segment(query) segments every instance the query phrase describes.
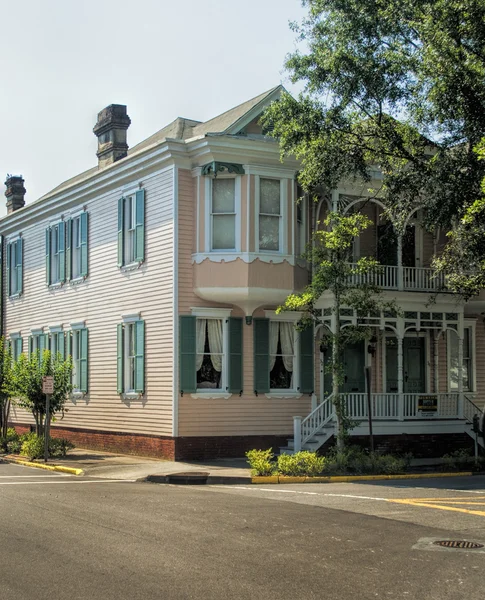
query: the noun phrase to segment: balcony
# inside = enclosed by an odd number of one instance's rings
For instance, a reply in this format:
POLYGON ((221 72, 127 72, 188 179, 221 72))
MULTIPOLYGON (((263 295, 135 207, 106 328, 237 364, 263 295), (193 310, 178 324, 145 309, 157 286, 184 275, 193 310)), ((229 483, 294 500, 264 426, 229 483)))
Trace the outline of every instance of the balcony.
MULTIPOLYGON (((422 292, 447 292, 443 274, 436 274, 433 268, 396 266, 383 265, 363 275, 358 274, 352 276, 352 283, 357 284, 367 283, 375 285, 385 290, 411 291, 422 292)), ((353 263, 352 266, 358 266, 353 263)))

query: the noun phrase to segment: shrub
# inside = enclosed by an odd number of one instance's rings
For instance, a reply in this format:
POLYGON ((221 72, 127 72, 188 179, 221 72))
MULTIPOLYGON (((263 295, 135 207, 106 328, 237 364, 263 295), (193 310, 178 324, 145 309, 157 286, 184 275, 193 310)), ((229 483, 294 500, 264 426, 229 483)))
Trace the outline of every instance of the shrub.
POLYGON ((245 453, 248 460, 248 462, 251 468, 251 472, 253 476, 267 476, 272 474, 275 468, 274 459, 274 454, 271 448, 266 450, 251 450, 245 453))
MULTIPOLYGON (((44 457, 44 437, 34 433, 30 433, 20 437, 24 438, 21 443, 21 448, 20 452, 23 456, 27 456, 31 460, 44 457)), ((52 457, 65 457, 68 451, 76 447, 69 441, 62 438, 50 438, 49 443, 49 455, 52 457)))
POLYGON ((336 449, 329 451, 325 465, 325 471, 329 473, 340 474, 398 474, 406 471, 407 463, 409 459, 397 457, 392 455, 380 454, 376 452, 372 453, 355 446, 344 449, 340 451, 336 449))
POLYGON ((291 455, 287 455, 283 454, 279 456, 277 464, 279 473, 283 475, 292 476, 318 476, 323 472, 325 465, 325 457, 319 457, 316 453, 307 451, 302 451, 291 455))
POLYGON ((51 438, 49 446, 49 452, 51 456, 56 457, 65 457, 68 451, 75 448, 74 444, 68 440, 63 438, 51 438))
POLYGON ((442 457, 443 462, 442 467, 445 471, 448 470, 458 470, 466 468, 472 460, 468 449, 460 449, 453 452, 446 454, 442 457))

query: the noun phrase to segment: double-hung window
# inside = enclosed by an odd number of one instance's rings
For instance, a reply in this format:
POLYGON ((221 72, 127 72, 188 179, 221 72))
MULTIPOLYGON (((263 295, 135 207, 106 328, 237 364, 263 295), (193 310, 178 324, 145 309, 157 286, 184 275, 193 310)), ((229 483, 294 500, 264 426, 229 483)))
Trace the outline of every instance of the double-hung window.
MULTIPOLYGON (((462 368, 463 386, 463 391, 474 391, 473 355, 473 348, 474 328, 471 326, 464 326, 463 351, 463 364, 462 368)), ((449 387, 450 391, 457 391, 459 387, 458 336, 454 331, 448 331, 448 341, 449 387)))
POLYGON ((228 397, 231 393, 242 393, 242 338, 243 330, 242 319, 230 317, 231 309, 193 308, 192 315, 180 316, 180 389, 182 394, 188 392, 194 394, 198 397, 228 397))
POLYGON ((41 363, 43 357, 44 351, 49 348, 49 343, 48 334, 43 333, 41 329, 37 330, 32 330, 29 339, 29 357, 36 353, 38 354, 39 363, 41 363))
POLYGON ((138 190, 136 193, 120 198, 118 202, 118 265, 120 267, 143 262, 145 259, 145 197, 144 190, 138 190))
POLYGON ((67 280, 78 280, 86 278, 88 274, 88 213, 85 211, 71 217, 66 222, 66 256, 67 280))
POLYGON ((73 368, 71 381, 73 388, 73 393, 86 393, 88 390, 88 330, 83 324, 71 324, 72 330, 67 335, 67 353, 71 356, 73 368))
POLYGON ((22 353, 23 349, 23 340, 19 333, 15 333, 10 335, 10 348, 12 360, 16 362, 22 353))
POLYGON ((260 178, 259 211, 259 250, 266 251, 279 252, 281 248, 281 183, 279 179, 260 178))
POLYGON ((13 241, 7 243, 7 288, 9 296, 16 296, 22 294, 23 274, 23 241, 20 237, 13 241))
POLYGON ((65 223, 62 221, 51 226, 46 229, 46 274, 47 284, 50 285, 61 283, 65 281, 65 223))
POLYGON ((117 389, 119 394, 132 394, 136 395, 143 394, 145 390, 145 322, 138 317, 128 316, 124 322, 118 325, 118 352, 117 389))
POLYGON ((236 250, 236 180, 233 178, 220 178, 212 180, 212 197, 211 212, 212 234, 212 250, 236 250))
POLYGON ((52 359, 55 360, 59 355, 62 361, 65 357, 65 337, 64 333, 60 327, 58 328, 51 328, 49 336, 49 351, 50 349, 52 359))
POLYGON ((297 312, 292 320, 285 320, 271 311, 266 311, 267 317, 253 319, 254 375, 254 388, 256 394, 266 393, 275 395, 312 394, 314 389, 314 343, 313 328, 309 327, 302 331, 298 331, 295 326, 300 316, 297 312))

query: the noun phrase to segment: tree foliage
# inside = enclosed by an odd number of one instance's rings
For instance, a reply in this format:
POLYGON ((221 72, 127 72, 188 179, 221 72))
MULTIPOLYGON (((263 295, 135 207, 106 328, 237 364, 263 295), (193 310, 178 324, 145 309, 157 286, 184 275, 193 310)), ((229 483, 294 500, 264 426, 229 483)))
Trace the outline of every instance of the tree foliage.
POLYGON ((282 156, 293 155, 302 161, 300 181, 306 191, 311 191, 323 186, 334 189, 342 179, 358 177, 368 182, 373 169, 379 168, 383 174, 382 187, 378 192, 395 214, 405 215, 418 205, 425 205, 428 223, 448 228, 476 201, 485 197, 481 185, 485 173, 485 163, 479 161, 474 149, 485 134, 485 2, 481 0, 302 0, 308 14, 301 24, 292 24, 305 49, 289 55, 286 63, 292 82, 304 83, 304 91, 297 100, 286 94, 268 109, 264 120, 274 126, 274 135, 280 138, 282 156))
POLYGON ((46 350, 41 354, 37 351, 28 356, 21 354, 13 367, 13 383, 15 392, 18 396, 17 405, 33 413, 36 425, 36 434, 43 435, 46 413, 46 397, 42 390, 42 377, 47 376, 54 376, 54 392, 51 396, 50 403, 49 420, 55 414, 64 412, 66 402, 72 389, 71 381, 72 367, 71 357, 64 361, 60 355, 53 357, 50 351, 46 350))
POLYGON ((7 433, 8 423, 12 398, 15 394, 13 382, 12 361, 12 357, 10 347, 5 343, 5 339, 1 336, 0 341, 0 436, 4 441, 7 437, 7 433))

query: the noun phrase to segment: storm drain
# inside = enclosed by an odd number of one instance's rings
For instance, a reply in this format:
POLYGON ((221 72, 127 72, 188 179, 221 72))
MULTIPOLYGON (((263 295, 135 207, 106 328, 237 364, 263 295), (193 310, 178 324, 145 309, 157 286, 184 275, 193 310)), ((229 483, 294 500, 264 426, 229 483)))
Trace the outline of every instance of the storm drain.
POLYGON ((447 548, 454 549, 452 548, 461 549, 476 549, 483 548, 485 545, 475 542, 460 540, 439 540, 433 542, 434 545, 447 548))

